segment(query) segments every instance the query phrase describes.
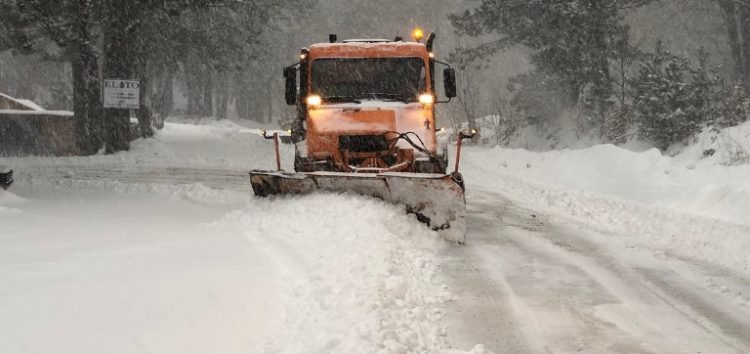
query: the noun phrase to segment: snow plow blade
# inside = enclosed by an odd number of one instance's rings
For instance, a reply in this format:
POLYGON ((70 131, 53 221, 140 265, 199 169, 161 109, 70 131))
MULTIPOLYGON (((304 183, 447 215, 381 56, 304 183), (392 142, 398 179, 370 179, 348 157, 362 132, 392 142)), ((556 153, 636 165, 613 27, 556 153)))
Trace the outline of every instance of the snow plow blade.
POLYGON ((462 176, 458 173, 448 175, 438 174, 392 173, 372 174, 328 172, 293 173, 262 171, 255 170, 250 172, 252 188, 256 196, 265 197, 272 195, 305 194, 321 191, 326 192, 346 192, 375 197, 391 203, 405 205, 407 212, 416 214, 419 220, 438 232, 446 240, 463 244, 465 240, 465 229, 466 206, 462 176))

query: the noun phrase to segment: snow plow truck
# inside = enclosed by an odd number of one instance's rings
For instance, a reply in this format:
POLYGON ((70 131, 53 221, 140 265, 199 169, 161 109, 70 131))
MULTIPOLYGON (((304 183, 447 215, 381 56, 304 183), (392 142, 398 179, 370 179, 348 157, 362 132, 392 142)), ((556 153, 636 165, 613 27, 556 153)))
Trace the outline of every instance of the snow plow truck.
POLYGON ((254 170, 250 172, 251 182, 255 195, 263 197, 280 194, 303 194, 318 191, 347 192, 371 196, 393 203, 400 204, 449 241, 464 243, 466 209, 463 178, 458 169, 461 140, 472 137, 473 133, 458 133, 455 168, 449 173, 446 132, 436 127, 435 106, 456 96, 456 76, 450 65, 436 59, 433 51, 434 33, 422 44, 422 31, 418 29, 413 32, 414 41, 374 39, 339 40, 331 34, 327 43, 314 44, 301 50, 298 62, 284 68, 286 104, 296 105, 297 117, 290 130, 284 133, 262 134, 268 139, 273 139, 276 147, 276 171, 254 170), (282 171, 279 158, 279 140, 282 135, 295 144, 294 173, 282 171), (437 96, 435 70, 442 65, 443 98, 437 96))

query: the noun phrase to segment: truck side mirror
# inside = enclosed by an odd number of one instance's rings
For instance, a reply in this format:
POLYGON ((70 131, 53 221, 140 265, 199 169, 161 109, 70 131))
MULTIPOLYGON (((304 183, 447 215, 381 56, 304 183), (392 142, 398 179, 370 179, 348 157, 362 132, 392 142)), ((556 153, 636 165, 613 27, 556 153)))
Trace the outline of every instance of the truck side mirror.
POLYGON ((443 78, 445 95, 449 98, 453 98, 457 96, 456 75, 454 68, 446 68, 443 72, 443 78))
POLYGON ((283 73, 285 80, 285 100, 288 105, 295 105, 297 102, 297 70, 293 67, 285 67, 283 73))

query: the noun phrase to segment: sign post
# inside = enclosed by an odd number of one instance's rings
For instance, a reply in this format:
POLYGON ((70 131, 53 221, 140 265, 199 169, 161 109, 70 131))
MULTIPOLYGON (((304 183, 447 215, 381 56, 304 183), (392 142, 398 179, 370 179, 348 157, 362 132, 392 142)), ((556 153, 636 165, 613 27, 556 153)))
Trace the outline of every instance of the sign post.
POLYGON ((103 90, 103 108, 130 109, 138 109, 140 105, 140 84, 139 80, 105 79, 104 79, 103 90))

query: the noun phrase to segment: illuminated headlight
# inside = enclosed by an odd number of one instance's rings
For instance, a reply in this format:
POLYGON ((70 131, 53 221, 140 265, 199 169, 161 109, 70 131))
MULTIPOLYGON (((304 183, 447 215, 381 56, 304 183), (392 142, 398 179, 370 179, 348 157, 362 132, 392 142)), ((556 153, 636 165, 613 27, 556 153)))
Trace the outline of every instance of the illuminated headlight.
POLYGON ((322 104, 322 100, 321 96, 312 94, 314 95, 309 95, 306 99, 307 106, 308 105, 313 106, 317 106, 322 104))
POLYGON ((434 96, 430 94, 423 94, 419 96, 419 102, 426 105, 430 105, 434 103, 434 96))

